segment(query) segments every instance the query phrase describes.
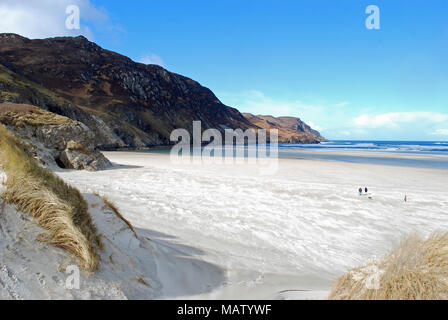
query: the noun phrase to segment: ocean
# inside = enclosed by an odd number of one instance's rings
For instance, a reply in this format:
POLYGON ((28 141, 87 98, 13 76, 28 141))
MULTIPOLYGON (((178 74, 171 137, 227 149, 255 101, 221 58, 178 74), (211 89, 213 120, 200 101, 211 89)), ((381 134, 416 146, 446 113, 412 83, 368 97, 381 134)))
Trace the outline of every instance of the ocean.
MULTIPOLYGON (((448 142, 432 141, 368 141, 336 140, 315 144, 279 144, 278 149, 278 158, 299 159, 361 163, 424 168, 441 169, 448 170, 448 142)), ((158 153, 165 154, 170 152, 171 148, 157 148, 141 151, 147 153, 158 153)), ((246 147, 245 157, 248 155, 247 149, 253 146, 246 147)))
POLYGON ((363 163, 411 167, 441 169, 448 169, 448 142, 430 141, 359 141, 339 140, 320 143, 311 145, 307 144, 283 144, 279 145, 279 158, 297 158, 315 160, 336 161, 358 163, 363 163))
POLYGON ((448 142, 412 141, 362 141, 340 140, 333 141, 325 142, 318 144, 282 144, 279 146, 283 149, 297 149, 314 150, 337 151, 351 151, 374 152, 399 153, 412 154, 437 155, 442 156, 448 156, 448 142))

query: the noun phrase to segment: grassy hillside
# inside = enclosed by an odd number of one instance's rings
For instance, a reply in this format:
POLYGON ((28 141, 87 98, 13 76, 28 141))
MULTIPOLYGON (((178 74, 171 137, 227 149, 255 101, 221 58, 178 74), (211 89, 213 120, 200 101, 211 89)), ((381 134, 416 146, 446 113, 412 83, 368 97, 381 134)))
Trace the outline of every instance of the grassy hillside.
POLYGON ((37 105, 47 104, 64 105, 70 104, 71 103, 52 91, 47 89, 36 83, 28 80, 22 77, 0 64, 0 102, 15 102, 32 104, 37 105))
POLYGON ((48 170, 41 167, 32 159, 28 153, 27 148, 20 139, 12 135, 4 126, 0 124, 0 162, 7 175, 6 189, 2 195, 5 201, 16 205, 20 211, 30 214, 47 233, 41 239, 66 250, 81 260, 82 269, 94 271, 97 267, 99 258, 97 253, 97 249, 101 243, 88 211, 88 205, 78 190, 68 185, 61 179, 48 170))

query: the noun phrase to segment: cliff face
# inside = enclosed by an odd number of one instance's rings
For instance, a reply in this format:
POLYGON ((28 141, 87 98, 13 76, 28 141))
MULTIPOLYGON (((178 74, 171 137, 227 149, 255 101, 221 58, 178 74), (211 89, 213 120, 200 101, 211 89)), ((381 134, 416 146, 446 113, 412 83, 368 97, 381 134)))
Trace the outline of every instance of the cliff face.
POLYGON ((261 115, 257 116, 247 113, 243 113, 246 119, 256 126, 267 130, 272 129, 277 129, 279 134, 279 143, 317 143, 325 141, 327 140, 319 134, 320 133, 309 126, 298 118, 292 117, 283 117, 263 116, 261 115))
POLYGON ((193 120, 201 120, 203 129, 212 128, 237 128, 246 129, 254 126, 237 110, 226 106, 220 102, 212 92, 191 79, 169 72, 161 67, 136 63, 128 58, 113 52, 105 50, 83 37, 71 38, 67 37, 38 40, 32 40, 13 34, 0 34, 0 102, 5 101, 31 104, 84 123, 95 133, 95 145, 103 149, 121 147, 137 147, 168 144, 171 131, 176 128, 184 128, 191 131, 193 120))

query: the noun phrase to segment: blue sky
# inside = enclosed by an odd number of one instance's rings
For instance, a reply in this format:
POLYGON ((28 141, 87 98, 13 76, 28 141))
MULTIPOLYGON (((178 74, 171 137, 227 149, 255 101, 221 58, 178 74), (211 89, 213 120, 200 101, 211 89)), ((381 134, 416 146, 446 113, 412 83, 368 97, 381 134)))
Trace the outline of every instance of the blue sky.
MULTIPOLYGON (((213 90, 221 101, 245 113, 298 116, 320 130, 323 135, 331 139, 432 140, 448 140, 448 0, 411 1, 391 0, 384 1, 342 0, 275 1, 223 0, 158 1, 58 0, 58 6, 65 2, 80 4, 82 29, 73 32, 83 33, 103 47, 121 53, 141 62, 159 64, 171 71, 190 77, 213 90), (372 4, 380 8, 380 30, 369 30, 365 27, 366 7, 372 4)), ((33 11, 27 12, 31 18, 29 35, 23 20, 17 27, 11 17, 8 25, 0 23, 0 32, 15 30, 31 37, 39 37, 73 33, 56 27, 61 18, 50 0, 43 0, 37 4, 27 0, 2 0, 0 16, 19 17, 18 10, 30 10, 30 6, 40 6, 41 14, 33 18, 33 11), (36 27, 38 19, 51 10, 56 23, 36 27), (18 9, 18 3, 28 4, 18 9)))

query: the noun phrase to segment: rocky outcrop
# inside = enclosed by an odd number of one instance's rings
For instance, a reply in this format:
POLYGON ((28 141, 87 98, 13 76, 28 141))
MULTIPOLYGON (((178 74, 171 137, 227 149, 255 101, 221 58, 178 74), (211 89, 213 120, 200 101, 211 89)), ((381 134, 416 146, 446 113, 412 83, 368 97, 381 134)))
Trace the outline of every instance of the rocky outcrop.
POLYGON ((28 142, 32 151, 41 164, 48 165, 57 165, 64 168, 93 171, 106 169, 112 165, 102 153, 95 149, 94 138, 94 133, 84 124, 56 114, 29 105, 6 103, 0 103, 0 122, 7 126, 11 131, 18 135, 26 142, 28 142))
POLYGON ((279 143, 302 143, 300 144, 319 143, 327 140, 319 134, 320 133, 309 126, 300 119, 293 117, 278 117, 258 115, 257 116, 247 113, 242 114, 255 126, 268 130, 273 129, 277 129, 279 134, 279 143))
POLYGON ((107 158, 103 156, 101 152, 97 151, 89 152, 85 150, 79 149, 74 149, 69 146, 63 151, 62 151, 57 159, 60 166, 69 169, 83 170, 94 171, 102 170, 111 166, 110 162, 107 158))

